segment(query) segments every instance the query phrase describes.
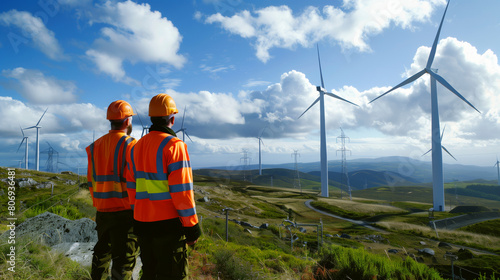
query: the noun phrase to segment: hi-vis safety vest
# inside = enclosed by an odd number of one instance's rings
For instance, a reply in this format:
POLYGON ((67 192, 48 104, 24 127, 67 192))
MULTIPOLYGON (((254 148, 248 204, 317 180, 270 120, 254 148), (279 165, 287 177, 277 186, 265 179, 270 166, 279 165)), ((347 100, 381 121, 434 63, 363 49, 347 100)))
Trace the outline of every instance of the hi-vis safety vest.
POLYGON ((176 137, 160 131, 152 131, 139 140, 133 148, 127 159, 129 171, 127 173, 127 189, 129 193, 130 202, 134 210, 134 219, 141 222, 152 222, 179 218, 184 227, 192 227, 198 223, 194 198, 192 170, 186 144, 176 137))
POLYGON ((110 130, 109 133, 103 136, 86 148, 88 159, 88 169, 87 176, 89 189, 93 200, 93 204, 97 211, 104 212, 110 212, 127 210, 131 209, 126 186, 126 155, 137 141, 123 132, 116 130, 110 130))

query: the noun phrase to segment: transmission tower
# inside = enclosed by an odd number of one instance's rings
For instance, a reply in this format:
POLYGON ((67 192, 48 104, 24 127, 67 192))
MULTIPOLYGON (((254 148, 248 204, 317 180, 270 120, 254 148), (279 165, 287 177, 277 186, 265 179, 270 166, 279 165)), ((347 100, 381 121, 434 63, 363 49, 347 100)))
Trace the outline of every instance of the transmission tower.
POLYGON ((49 148, 41 152, 42 153, 46 153, 48 154, 48 158, 46 162, 46 168, 47 172, 52 172, 50 173, 58 172, 58 164, 59 162, 58 153, 47 141, 49 148), (54 155, 55 157, 55 165, 54 163, 54 155))
POLYGON ((345 136, 344 132, 342 128, 340 128, 341 130, 341 135, 337 137, 337 143, 340 138, 341 145, 341 149, 337 150, 337 152, 341 151, 342 155, 342 162, 341 183, 341 200, 342 198, 342 184, 348 185, 348 189, 349 199, 352 200, 351 190, 347 168, 346 155, 346 151, 350 152, 352 151, 346 149, 345 145, 346 139, 350 142, 350 138, 346 136, 345 136))
POLYGON ((294 164, 295 170, 293 185, 294 188, 299 188, 302 194, 302 190, 301 186, 299 173, 298 166, 298 162, 297 157, 300 157, 300 155, 298 152, 298 150, 294 150, 294 153, 291 154, 292 157, 294 157, 294 161, 295 165, 294 164))
MULTIPOLYGON (((240 158, 240 163, 242 160, 244 165, 243 172, 243 180, 246 181, 246 172, 248 168, 251 159, 248 155, 248 149, 242 149, 243 156, 244 157, 240 158)), ((250 175, 250 179, 251 181, 251 177, 250 175)))

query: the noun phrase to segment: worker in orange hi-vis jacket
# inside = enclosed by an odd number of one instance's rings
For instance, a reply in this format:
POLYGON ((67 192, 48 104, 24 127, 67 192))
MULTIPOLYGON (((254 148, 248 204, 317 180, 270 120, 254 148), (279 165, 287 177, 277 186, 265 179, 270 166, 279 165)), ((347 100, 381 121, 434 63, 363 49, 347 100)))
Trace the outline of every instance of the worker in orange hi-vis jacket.
POLYGON ((134 229, 139 241, 143 275, 141 279, 187 279, 188 270, 187 259, 187 245, 193 245, 201 234, 194 199, 192 170, 186 144, 176 136, 175 132, 171 129, 175 119, 174 115, 178 112, 174 101, 168 94, 158 94, 151 99, 149 106, 149 113, 152 123, 148 134, 141 138, 133 148, 127 158, 129 171, 127 173, 127 187, 131 204, 134 211, 134 229))
POLYGON ((98 240, 94 248, 92 261, 91 276, 93 280, 108 279, 110 262, 112 260, 111 279, 132 279, 132 273, 138 253, 138 245, 137 238, 133 232, 133 212, 131 208, 127 190, 126 175, 127 170, 126 163, 126 156, 137 141, 129 136, 132 130, 132 116, 135 115, 130 104, 122 100, 116 100, 109 105, 107 111, 107 118, 110 122, 111 126, 109 133, 101 137, 86 148, 88 159, 88 174, 87 172, 89 190, 93 201, 93 205, 96 209, 96 227, 98 240))

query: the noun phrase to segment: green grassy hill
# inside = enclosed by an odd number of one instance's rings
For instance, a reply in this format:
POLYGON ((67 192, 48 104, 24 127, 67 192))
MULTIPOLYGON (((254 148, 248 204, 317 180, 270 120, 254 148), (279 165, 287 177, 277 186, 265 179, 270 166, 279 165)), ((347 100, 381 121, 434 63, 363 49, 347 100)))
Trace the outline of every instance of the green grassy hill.
MULTIPOLYGON (((460 247, 442 248, 438 246, 439 240, 500 253, 500 238, 475 232, 471 230, 448 232, 440 230, 438 242, 433 230, 424 225, 428 222, 427 214, 417 212, 429 207, 425 199, 430 189, 425 187, 379 187, 353 192, 353 200, 338 199, 338 190, 332 189, 330 198, 318 198, 315 190, 306 188, 302 190, 290 188, 290 170, 278 170, 272 176, 276 183, 273 187, 236 180, 244 174, 228 174, 223 171, 213 171, 195 172, 195 199, 208 198, 208 202, 197 202, 197 212, 201 219, 203 234, 196 246, 189 251, 191 279, 349 279, 449 279, 450 261, 443 258, 447 251, 457 253, 460 247), (358 218, 384 229, 384 233, 370 230, 359 225, 322 215, 306 207, 304 202, 311 199, 322 204, 325 210, 333 214, 358 218), (423 255, 417 250, 424 247, 420 242, 424 242, 436 252, 435 258, 423 255), (225 242, 226 234, 223 208, 231 207, 229 214, 229 242, 225 242), (310 225, 323 223, 323 244, 319 241, 315 226, 310 225), (291 225, 285 219, 310 226, 285 227, 291 225), (291 246, 290 233, 298 240, 291 246), (267 228, 258 229, 263 224, 267 224, 267 228)), ((78 180, 83 183, 85 178, 70 174, 66 175, 20 170, 16 171, 16 179, 30 178, 38 183, 51 181, 55 186, 53 195, 50 189, 42 189, 35 186, 16 187, 16 217, 20 223, 30 216, 49 211, 70 219, 95 217, 88 190, 79 186, 78 180)), ((76 263, 31 240, 19 240, 17 253, 19 269, 16 274, 2 274, 3 279, 89 279, 88 268, 83 268, 76 263)), ((465 265, 468 270, 484 274, 500 274, 499 257, 492 254, 473 252, 474 260, 457 260, 456 266, 465 265)), ((0 245, 0 271, 6 271, 9 243, 0 245)), ((8 193, 8 171, 0 167, 0 192, 8 193)), ((7 212, 2 208, 2 231, 7 230, 7 212)), ((436 219, 453 215, 446 213, 436 213, 436 219)), ((304 173, 304 180, 314 184, 313 178, 304 173)), ((270 174, 264 173, 260 179, 265 180, 270 174)), ((2 196, 2 204, 7 203, 6 196, 2 196)), ((483 200, 492 204, 496 201, 483 200)))

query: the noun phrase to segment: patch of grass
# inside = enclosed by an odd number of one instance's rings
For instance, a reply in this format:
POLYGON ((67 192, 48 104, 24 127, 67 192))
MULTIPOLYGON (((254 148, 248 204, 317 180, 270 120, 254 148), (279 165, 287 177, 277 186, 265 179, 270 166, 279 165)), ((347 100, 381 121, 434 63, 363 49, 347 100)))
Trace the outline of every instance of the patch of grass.
POLYGON ((399 260, 390 260, 383 256, 371 254, 361 249, 357 249, 345 248, 337 246, 324 246, 320 253, 320 259, 314 271, 316 271, 315 279, 357 279, 361 280, 366 279, 433 279, 437 280, 442 279, 438 272, 423 264, 418 263, 411 258, 407 258, 403 261, 399 260))
POLYGON ((51 248, 26 240, 17 240, 15 245, 16 249, 15 272, 9 271, 10 264, 7 261, 9 260, 7 255, 10 250, 11 244, 6 244, 0 245, 0 271, 3 271, 2 279, 10 280, 39 279, 62 280, 70 279, 77 280, 85 280, 90 279, 90 273, 89 268, 83 268, 76 262, 64 256, 64 254, 52 251, 51 248))
POLYGON ((492 220, 479 223, 460 228, 460 230, 468 232, 481 234, 485 235, 496 236, 500 236, 500 219, 495 219, 497 220, 492 220))
MULTIPOLYGON (((439 240, 459 245, 462 245, 497 253, 500 252, 500 238, 491 236, 456 230, 452 230, 438 229, 439 240)), ((378 222, 377 225, 388 230, 399 233, 409 235, 407 234, 429 238, 436 238, 436 231, 427 226, 421 226, 398 222, 378 222)))
POLYGON ((312 201, 311 205, 316 208, 342 217, 359 220, 369 217, 373 215, 354 212, 348 211, 341 208, 322 201, 312 201))
POLYGON ((268 203, 260 202, 258 202, 253 205, 255 206, 262 210, 257 216, 257 217, 265 219, 267 218, 276 219, 283 219, 287 217, 287 215, 283 209, 281 208, 268 203))

